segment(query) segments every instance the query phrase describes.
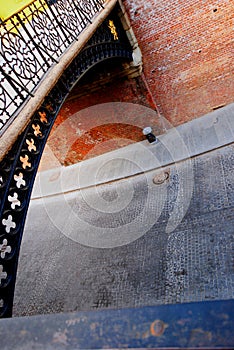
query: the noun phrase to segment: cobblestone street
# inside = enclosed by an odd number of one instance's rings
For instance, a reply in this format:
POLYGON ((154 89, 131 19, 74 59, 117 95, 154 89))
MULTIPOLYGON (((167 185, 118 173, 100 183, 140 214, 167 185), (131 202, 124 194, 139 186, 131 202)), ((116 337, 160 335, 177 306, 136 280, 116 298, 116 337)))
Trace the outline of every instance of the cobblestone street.
POLYGON ((108 229, 114 229, 117 235, 126 229, 126 236, 130 231, 129 226, 140 217, 142 227, 147 227, 147 220, 142 214, 147 205, 148 218, 153 217, 154 221, 150 228, 142 231, 142 235, 128 244, 104 249, 86 246, 68 238, 71 232, 79 235, 81 229, 64 208, 60 196, 55 196, 43 201, 33 200, 30 208, 21 251, 15 297, 14 315, 29 315, 41 313, 51 313, 102 308, 116 308, 210 300, 233 299, 234 284, 232 260, 233 256, 234 198, 233 184, 234 170, 234 146, 230 145, 191 159, 192 181, 192 196, 187 210, 184 206, 184 217, 177 223, 176 202, 182 198, 182 204, 186 201, 186 192, 189 185, 187 168, 188 160, 169 168, 170 175, 168 180, 160 185, 151 185, 155 171, 123 180, 99 186, 98 192, 86 190, 76 191, 65 199, 70 211, 76 214, 83 222, 88 223, 92 230, 83 233, 91 239, 97 234, 97 240, 102 238, 99 233, 100 227, 106 235, 103 239, 108 239, 108 229), (116 199, 121 188, 131 200, 118 212, 99 211, 89 204, 97 195, 111 205, 116 199), (173 230, 168 229, 168 223, 173 219, 176 224, 173 230), (59 220, 64 223, 64 235, 59 228, 59 220), (153 191, 153 201, 147 202, 150 191, 153 191), (51 207, 56 215, 52 217, 51 207))

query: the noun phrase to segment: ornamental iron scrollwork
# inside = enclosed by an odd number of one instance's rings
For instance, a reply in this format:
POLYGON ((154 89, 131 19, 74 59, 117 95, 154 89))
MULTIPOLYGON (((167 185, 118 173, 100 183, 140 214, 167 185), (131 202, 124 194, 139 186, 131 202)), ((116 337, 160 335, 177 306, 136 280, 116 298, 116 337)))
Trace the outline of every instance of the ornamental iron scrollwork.
POLYGON ((32 2, 26 7, 6 20, 0 22, 0 91, 1 95, 0 100, 0 134, 2 134, 10 124, 24 104, 33 93, 38 85, 50 68, 57 62, 63 54, 78 38, 80 34, 89 23, 92 22, 93 18, 103 7, 105 0, 58 0, 54 1, 40 0, 32 2))
MULTIPOLYGON (((19 137, 11 149, 5 157, 0 163, 0 317, 11 317, 16 276, 19 252, 26 216, 34 181, 45 144, 57 115, 63 103, 71 90, 81 77, 96 64, 102 61, 115 57, 122 58, 129 62, 132 62, 132 50, 115 10, 101 25, 79 54, 72 62, 62 75, 55 86, 45 98, 43 103, 33 116, 28 126, 19 137), (118 36, 118 41, 114 38, 109 27, 108 28, 110 19, 114 22, 118 36)), ((1 108, 4 108, 5 99, 1 98, 1 108)), ((11 61, 15 63, 15 56, 11 61)), ((18 66, 11 69, 17 70, 18 66)), ((32 73, 25 73, 25 76, 32 73)), ((55 4, 59 4, 58 0, 55 4)), ((44 69, 44 65, 40 63, 44 69)))

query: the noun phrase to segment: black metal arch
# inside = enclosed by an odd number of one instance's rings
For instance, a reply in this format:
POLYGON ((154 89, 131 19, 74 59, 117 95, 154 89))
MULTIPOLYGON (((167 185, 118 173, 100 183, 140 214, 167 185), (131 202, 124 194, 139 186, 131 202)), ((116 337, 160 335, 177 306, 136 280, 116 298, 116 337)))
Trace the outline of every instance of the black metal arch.
POLYGON ((51 129, 61 107, 72 89, 82 76, 92 67, 96 64, 109 58, 119 57, 132 61, 132 50, 115 10, 102 24, 80 53, 63 73, 56 85, 45 99, 43 103, 33 116, 29 124, 25 130, 18 138, 11 150, 0 163, 0 317, 11 317, 12 313, 13 299, 19 252, 24 226, 33 185, 43 150, 51 129), (110 27, 110 19, 114 22, 116 31, 115 36, 110 27))

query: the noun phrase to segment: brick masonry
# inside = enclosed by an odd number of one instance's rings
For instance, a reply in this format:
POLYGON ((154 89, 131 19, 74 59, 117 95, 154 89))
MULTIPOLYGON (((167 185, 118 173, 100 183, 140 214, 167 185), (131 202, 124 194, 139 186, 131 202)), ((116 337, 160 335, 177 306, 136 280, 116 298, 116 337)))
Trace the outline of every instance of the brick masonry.
POLYGON ((174 126, 183 123, 207 113, 219 107, 233 102, 234 90, 234 83, 233 76, 234 72, 233 59, 234 55, 233 32, 234 4, 232 0, 219 1, 215 0, 187 0, 159 0, 123 0, 130 18, 133 28, 143 54, 144 72, 149 86, 161 112, 174 126))
POLYGON ((108 83, 100 89, 96 90, 96 83, 95 79, 90 81, 87 87, 87 78, 85 86, 78 83, 63 106, 55 122, 44 153, 39 169, 40 171, 55 167, 57 163, 67 166, 76 163, 85 159, 99 155, 118 148, 126 146, 134 142, 138 142, 145 139, 142 133, 142 128, 148 125, 152 126, 157 134, 162 132, 160 130, 161 127, 157 117, 151 97, 145 85, 140 77, 135 78, 130 80, 126 78, 118 78, 113 82, 108 83), (88 107, 109 103, 112 102, 124 102, 124 113, 120 116, 116 115, 115 107, 102 107, 109 110, 102 113, 95 112, 95 116, 93 109, 88 111, 88 107), (134 109, 132 104, 148 107, 143 111, 144 116, 140 113, 134 113, 134 109), (131 103, 128 108, 126 103, 131 103))
MULTIPOLYGON (((185 2, 181 0, 151 0, 147 1, 139 0, 123 0, 143 55, 143 76, 135 78, 118 77, 118 73, 126 63, 120 62, 105 63, 97 66, 96 70, 90 72, 83 82, 79 82, 72 92, 62 108, 52 132, 67 118, 88 107, 109 102, 129 102, 160 110, 161 116, 166 118, 172 126, 177 126, 230 103, 234 101, 234 68, 233 64, 234 50, 233 22, 234 4, 232 0, 216 1, 205 0, 207 1, 189 0, 185 2), (105 81, 109 77, 113 78, 97 89, 99 81, 105 81)), ((55 137, 50 138, 48 144, 55 156, 62 165, 69 165, 84 159, 91 150, 92 146, 98 145, 108 140, 114 140, 110 148, 106 142, 104 148, 99 148, 100 153, 91 153, 94 156, 129 144, 115 141, 121 136, 126 139, 130 133, 135 136, 128 143, 142 140, 141 132, 134 127, 129 134, 129 128, 124 128, 124 124, 134 125, 135 121, 127 113, 124 123, 110 125, 105 127, 105 136, 99 129, 94 132, 86 125, 85 130, 89 130, 76 144, 72 144, 66 159, 61 158, 63 144, 71 141, 74 129, 70 124, 66 131, 67 137, 61 145, 55 137)), ((157 133, 161 132, 155 119, 151 124, 157 133)), ((47 164, 53 164, 46 160, 41 166, 41 170, 47 168, 47 164)), ((97 124, 103 125, 102 116, 98 116, 97 124)), ((87 121, 81 120, 81 128, 87 121)))
MULTIPOLYGON (((205 0, 189 0, 185 2, 181 0, 122 0, 129 15, 132 27, 136 36, 143 55, 144 68, 143 72, 150 91, 161 113, 174 126, 184 123, 230 103, 234 101, 234 67, 233 63, 234 51, 233 21, 234 11, 234 4, 232 0, 217 1, 205 0)), ((153 103, 142 78, 114 81, 106 87, 93 94, 91 99, 89 95, 81 97, 79 104, 80 109, 98 103, 116 101, 139 103, 154 108, 153 103)))

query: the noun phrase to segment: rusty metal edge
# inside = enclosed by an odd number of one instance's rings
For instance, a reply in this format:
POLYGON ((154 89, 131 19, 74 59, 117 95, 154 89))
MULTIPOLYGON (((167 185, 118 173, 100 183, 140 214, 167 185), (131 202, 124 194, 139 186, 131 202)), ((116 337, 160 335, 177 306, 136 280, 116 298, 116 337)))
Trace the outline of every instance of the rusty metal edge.
POLYGON ((0 328, 1 350, 12 349, 16 350, 67 349, 123 349, 127 348, 138 349, 234 349, 234 322, 233 318, 234 300, 224 300, 222 301, 210 301, 180 304, 151 306, 128 309, 110 310, 110 309, 62 314, 25 317, 0 320, 0 328))

